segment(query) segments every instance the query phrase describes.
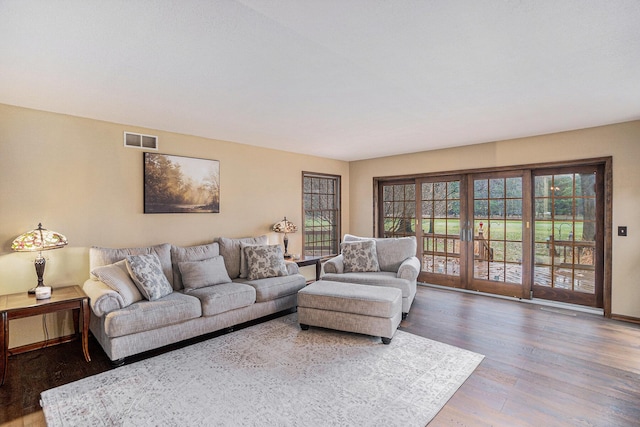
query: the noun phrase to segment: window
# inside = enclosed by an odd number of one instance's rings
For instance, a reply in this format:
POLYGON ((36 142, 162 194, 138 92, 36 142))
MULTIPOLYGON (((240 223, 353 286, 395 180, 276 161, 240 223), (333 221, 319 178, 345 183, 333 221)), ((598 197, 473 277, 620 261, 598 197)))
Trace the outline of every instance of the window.
POLYGON ((341 215, 340 198, 340 191, 341 185, 340 176, 303 172, 303 203, 304 219, 302 228, 304 237, 303 256, 327 256, 339 254, 340 222, 341 215))
POLYGON ((385 183, 383 182, 381 186, 382 192, 382 211, 380 217, 382 220, 382 225, 381 230, 383 230, 382 237, 399 237, 415 235, 416 210, 415 183, 385 183))

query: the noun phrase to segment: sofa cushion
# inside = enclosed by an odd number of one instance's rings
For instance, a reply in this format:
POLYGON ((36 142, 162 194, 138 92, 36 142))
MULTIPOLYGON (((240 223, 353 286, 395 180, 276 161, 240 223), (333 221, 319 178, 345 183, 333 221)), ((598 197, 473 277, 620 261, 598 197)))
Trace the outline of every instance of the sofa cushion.
POLYGON ((131 255, 127 256, 126 261, 127 268, 131 277, 141 293, 145 298, 151 301, 161 298, 173 292, 173 288, 164 274, 159 259, 155 253, 140 255, 131 255))
POLYGON ((261 302, 268 301, 295 294, 306 285, 306 278, 298 273, 293 275, 282 276, 253 280, 237 279, 236 283, 244 283, 255 288, 256 294, 256 302, 261 302))
POLYGON ((288 275, 288 273, 284 259, 282 248, 278 245, 266 245, 262 246, 249 246, 244 248, 245 255, 248 267, 247 279, 254 280, 288 275))
POLYGON ((256 290, 251 286, 239 283, 226 283, 197 289, 188 292, 190 296, 194 296, 200 300, 202 305, 202 316, 211 316, 232 310, 252 305, 256 302, 256 290))
POLYGON ((104 329, 107 336, 112 338, 155 329, 192 319, 202 316, 200 299, 177 292, 173 293, 154 301, 141 301, 124 308, 110 312, 105 317, 104 329))
POLYGON ((351 273, 336 273, 326 274, 322 276, 322 280, 360 284, 392 287, 400 289, 403 297, 408 297, 413 293, 412 289, 416 287, 412 285, 412 281, 396 277, 396 273, 388 272, 353 272, 351 273))
POLYGON ((215 257, 199 261, 187 261, 179 262, 179 269, 182 277, 181 280, 187 292, 199 288, 231 282, 226 270, 222 256, 215 257))
POLYGON ((123 306, 125 307, 143 299, 142 295, 128 272, 125 259, 112 264, 105 266, 98 267, 91 271, 91 274, 95 275, 98 279, 120 294, 123 302, 123 306))
POLYGON ((183 247, 172 245, 170 249, 173 274, 173 284, 174 290, 179 290, 183 288, 182 277, 179 268, 179 263, 189 261, 199 261, 215 257, 220 255, 219 248, 219 244, 216 242, 208 244, 198 245, 183 247))
MULTIPOLYGON (((125 259, 129 255, 135 255, 155 253, 160 261, 163 272, 171 284, 173 284, 173 277, 171 259, 171 245, 167 243, 159 245, 146 247, 126 248, 117 249, 98 247, 91 247, 89 252, 90 258, 90 272, 98 267, 112 264, 125 259)), ((93 274, 92 278, 96 278, 93 274)))
POLYGON ((240 271, 241 260, 244 260, 244 255, 242 255, 241 246, 241 242, 243 242, 251 244, 264 245, 268 243, 268 238, 267 234, 262 236, 249 238, 233 239, 222 237, 218 239, 220 253, 223 257, 227 271, 231 279, 235 279, 239 277, 240 271))
POLYGON ((341 245, 341 249, 343 257, 344 269, 345 272, 376 272, 380 271, 376 247, 376 242, 372 240, 360 240, 362 241, 344 242, 341 245))
POLYGON ((375 238, 361 237, 345 234, 343 241, 345 242, 367 240, 374 240, 376 243, 376 249, 380 271, 397 272, 403 261, 411 257, 416 255, 417 249, 417 245, 415 236, 411 236, 398 238, 375 238))

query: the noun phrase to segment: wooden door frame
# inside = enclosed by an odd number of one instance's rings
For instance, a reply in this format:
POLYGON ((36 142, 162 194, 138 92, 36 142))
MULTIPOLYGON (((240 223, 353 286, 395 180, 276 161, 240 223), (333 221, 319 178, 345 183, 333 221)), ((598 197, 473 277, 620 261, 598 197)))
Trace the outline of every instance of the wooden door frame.
MULTIPOLYGON (((531 199, 524 196, 531 192, 531 169, 525 168, 506 171, 487 171, 479 173, 471 173, 466 176, 468 189, 467 200, 468 211, 464 214, 471 222, 470 235, 475 236, 473 226, 474 222, 474 179, 519 177, 522 181, 522 192, 521 196, 522 206, 522 260, 521 264, 523 273, 532 271, 533 263, 532 248, 530 244, 532 235, 531 199)), ((473 254, 474 248, 474 240, 468 242, 467 255, 468 264, 467 277, 467 289, 477 291, 524 299, 530 299, 530 295, 532 283, 532 274, 521 274, 521 282, 517 288, 518 292, 514 292, 516 285, 509 282, 500 282, 491 280, 474 278, 474 271, 475 263, 473 254)), ((487 224, 487 231, 491 226, 487 224)))
POLYGON ((463 175, 477 173, 505 171, 524 169, 536 169, 591 165, 604 165, 604 211, 603 215, 604 225, 604 236, 602 260, 603 266, 603 302, 604 316, 608 318, 612 317, 611 306, 612 276, 612 247, 613 227, 612 217, 613 187, 612 156, 603 157, 560 161, 497 167, 447 171, 440 171, 416 174, 400 175, 373 178, 373 236, 380 236, 382 230, 379 217, 379 205, 380 201, 379 191, 382 183, 386 183, 415 180, 422 178, 444 177, 452 175, 463 175))

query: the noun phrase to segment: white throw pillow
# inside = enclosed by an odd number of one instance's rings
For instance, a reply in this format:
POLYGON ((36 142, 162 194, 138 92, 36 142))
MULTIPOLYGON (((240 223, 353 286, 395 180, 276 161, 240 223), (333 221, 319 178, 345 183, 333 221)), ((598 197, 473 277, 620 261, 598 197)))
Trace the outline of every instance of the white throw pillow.
POLYGON ((126 257, 126 262, 127 268, 131 277, 141 293, 148 300, 153 301, 161 298, 173 292, 173 288, 164 274, 158 256, 154 253, 143 255, 130 255, 126 257))
POLYGON ((376 249, 376 242, 373 240, 361 240, 363 241, 347 242, 343 242, 341 246, 343 258, 344 272, 376 272, 380 271, 376 249))
POLYGON ((179 262, 179 269, 182 276, 182 282, 186 291, 188 291, 204 287, 216 285, 224 283, 230 283, 231 281, 225 267, 223 256, 217 256, 200 261, 189 261, 179 262))
POLYGON ((125 259, 112 264, 98 267, 91 271, 91 274, 95 275, 98 279, 120 294, 124 302, 124 306, 128 306, 135 302, 142 300, 143 296, 139 291, 128 272, 125 259))

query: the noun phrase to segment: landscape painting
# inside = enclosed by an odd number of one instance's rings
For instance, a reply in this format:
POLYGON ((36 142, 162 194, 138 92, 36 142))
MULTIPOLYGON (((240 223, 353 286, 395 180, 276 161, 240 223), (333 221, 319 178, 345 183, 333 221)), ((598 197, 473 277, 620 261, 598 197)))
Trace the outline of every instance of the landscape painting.
POLYGON ((220 203, 220 172, 219 161, 145 152, 144 157, 144 213, 219 213, 220 203))

